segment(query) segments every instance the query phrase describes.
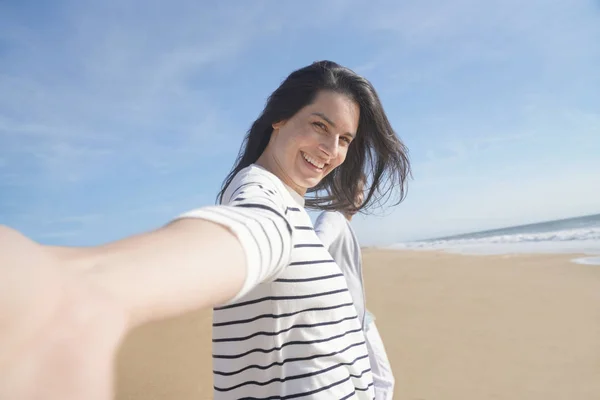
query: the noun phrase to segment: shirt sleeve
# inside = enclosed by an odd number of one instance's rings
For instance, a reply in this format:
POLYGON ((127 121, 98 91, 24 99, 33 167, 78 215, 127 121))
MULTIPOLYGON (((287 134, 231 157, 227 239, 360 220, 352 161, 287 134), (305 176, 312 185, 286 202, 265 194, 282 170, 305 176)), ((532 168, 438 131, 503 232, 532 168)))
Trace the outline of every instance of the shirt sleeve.
POLYGON ((373 378, 376 400, 392 400, 394 390, 395 380, 382 339, 374 322, 372 321, 365 334, 366 343, 367 345, 373 378))
POLYGON ((326 212, 321 213, 316 220, 314 228, 317 235, 326 249, 329 249, 334 242, 338 239, 343 232, 344 226, 344 218, 341 214, 333 212, 326 212))
POLYGON ((229 229, 239 240, 244 250, 246 261, 246 279, 239 293, 226 303, 233 303, 261 283, 274 280, 277 276, 289 263, 293 246, 292 241, 292 226, 288 220, 286 213, 285 201, 281 189, 272 178, 263 176, 259 174, 246 174, 242 173, 236 176, 225 192, 221 205, 204 207, 184 213, 177 218, 199 218, 220 224, 229 229))
POLYGON ((368 329, 375 326, 375 317, 367 308, 365 311, 364 330, 366 333, 368 330, 368 329))

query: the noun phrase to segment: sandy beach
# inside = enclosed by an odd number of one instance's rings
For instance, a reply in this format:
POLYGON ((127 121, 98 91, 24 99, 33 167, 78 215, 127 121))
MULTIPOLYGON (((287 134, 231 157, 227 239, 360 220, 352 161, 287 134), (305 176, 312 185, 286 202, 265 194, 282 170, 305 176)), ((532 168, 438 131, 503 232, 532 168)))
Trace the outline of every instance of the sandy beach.
MULTIPOLYGON (((397 379, 394 399, 409 400, 523 399, 532 400, 600 400, 600 266, 569 263, 574 255, 465 256, 433 252, 394 251, 367 249, 364 253, 364 270, 369 310, 374 313, 397 379)), ((117 400, 202 400, 212 398, 210 331, 211 319, 210 312, 196 312, 175 319, 143 326, 127 337, 119 355, 117 367, 117 400)))

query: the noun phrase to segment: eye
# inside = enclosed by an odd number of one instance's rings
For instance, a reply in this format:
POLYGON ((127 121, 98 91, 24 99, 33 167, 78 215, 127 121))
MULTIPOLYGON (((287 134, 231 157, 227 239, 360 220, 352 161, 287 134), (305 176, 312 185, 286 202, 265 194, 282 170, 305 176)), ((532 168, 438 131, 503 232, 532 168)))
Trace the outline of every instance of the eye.
POLYGON ((312 123, 312 125, 324 131, 327 131, 327 127, 324 123, 319 121, 316 121, 312 123))
POLYGON ((341 139, 342 140, 346 142, 348 144, 349 144, 353 141, 348 137, 346 136, 342 136, 341 139))

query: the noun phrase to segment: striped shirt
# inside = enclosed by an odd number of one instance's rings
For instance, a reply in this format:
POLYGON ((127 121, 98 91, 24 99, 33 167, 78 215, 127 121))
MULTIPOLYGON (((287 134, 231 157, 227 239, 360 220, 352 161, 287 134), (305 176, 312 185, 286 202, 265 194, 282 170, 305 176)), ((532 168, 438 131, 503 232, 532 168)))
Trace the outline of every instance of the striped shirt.
POLYGON ((220 206, 207 207, 187 213, 183 216, 203 218, 226 225, 239 239, 246 253, 247 263, 247 277, 242 289, 234 299, 213 310, 213 371, 215 400, 232 399, 374 399, 373 381, 364 335, 343 274, 315 233, 309 216, 304 209, 304 199, 282 183, 276 176, 255 164, 239 172, 228 187, 220 206))

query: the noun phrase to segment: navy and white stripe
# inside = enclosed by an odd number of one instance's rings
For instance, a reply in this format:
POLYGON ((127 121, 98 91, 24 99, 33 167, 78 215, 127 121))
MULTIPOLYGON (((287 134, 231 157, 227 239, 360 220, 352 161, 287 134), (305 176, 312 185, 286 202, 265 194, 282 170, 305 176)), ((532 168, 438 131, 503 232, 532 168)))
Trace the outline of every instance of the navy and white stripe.
POLYGON ((259 283, 270 280, 289 264, 292 247, 292 228, 286 216, 287 211, 281 193, 272 189, 277 183, 282 184, 276 177, 262 174, 256 174, 257 169, 247 169, 236 176, 223 197, 227 200, 221 206, 205 207, 183 214, 179 218, 201 218, 221 224, 229 228, 240 241, 245 251, 247 266, 247 276, 241 291, 230 301, 234 301, 241 297, 259 283))
POLYGON ((233 300, 213 310, 213 348, 214 400, 229 399, 373 399, 372 377, 364 335, 343 274, 315 234, 311 220, 303 207, 303 198, 292 192, 276 177, 258 166, 251 166, 238 173, 225 193, 223 205, 188 214, 226 224, 241 240, 248 259, 248 277, 240 294, 233 300))

